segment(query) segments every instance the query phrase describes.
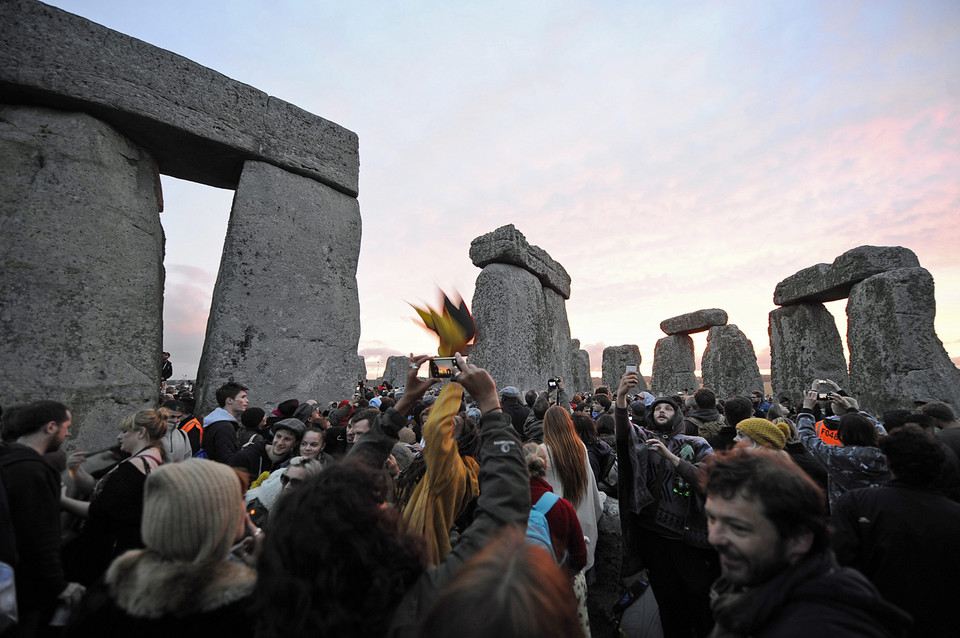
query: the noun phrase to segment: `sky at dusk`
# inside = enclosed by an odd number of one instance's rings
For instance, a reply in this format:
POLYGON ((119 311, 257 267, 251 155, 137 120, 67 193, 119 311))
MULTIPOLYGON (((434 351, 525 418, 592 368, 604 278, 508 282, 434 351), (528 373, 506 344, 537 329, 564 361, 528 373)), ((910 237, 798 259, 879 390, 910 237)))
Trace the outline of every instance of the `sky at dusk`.
MULTIPOLYGON (((436 351, 436 339, 414 324, 410 302, 436 302, 436 287, 460 292, 470 303, 478 273, 468 257, 470 240, 510 222, 564 266, 573 280, 567 307, 572 337, 580 339, 598 374, 603 346, 637 343, 649 375, 661 319, 703 308, 723 308, 754 343, 761 369, 769 368, 768 317, 776 284, 789 275, 860 245, 901 245, 912 249, 936 280, 937 332, 955 363, 960 363, 960 9, 957 0, 913 2, 421 2, 171 1, 59 0, 51 4, 179 54, 357 132, 360 145, 360 206, 364 230, 357 273, 362 331, 359 346, 372 378, 390 354, 436 351)), ((164 177, 163 225, 167 236, 164 349, 171 351, 177 379, 195 375, 233 193, 164 177)), ((845 334, 844 302, 827 304, 845 334)), ((707 338, 694 335, 698 361, 707 338)))

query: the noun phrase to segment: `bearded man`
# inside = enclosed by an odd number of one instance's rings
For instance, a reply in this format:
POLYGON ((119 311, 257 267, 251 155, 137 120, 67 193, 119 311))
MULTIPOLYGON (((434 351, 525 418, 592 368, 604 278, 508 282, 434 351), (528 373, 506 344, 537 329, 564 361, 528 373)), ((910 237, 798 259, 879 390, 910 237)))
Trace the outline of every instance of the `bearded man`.
POLYGON ((708 635, 713 625, 709 602, 710 586, 719 575, 718 559, 708 543, 703 495, 700 491, 701 463, 714 452, 708 442, 701 437, 684 435, 683 415, 677 403, 670 397, 657 398, 650 406, 643 425, 633 424, 629 421, 626 399, 628 392, 640 382, 637 372, 627 372, 621 378, 614 415, 616 430, 619 479, 618 485, 624 553, 624 573, 631 574, 643 567, 648 570, 649 580, 657 599, 665 638, 708 635))

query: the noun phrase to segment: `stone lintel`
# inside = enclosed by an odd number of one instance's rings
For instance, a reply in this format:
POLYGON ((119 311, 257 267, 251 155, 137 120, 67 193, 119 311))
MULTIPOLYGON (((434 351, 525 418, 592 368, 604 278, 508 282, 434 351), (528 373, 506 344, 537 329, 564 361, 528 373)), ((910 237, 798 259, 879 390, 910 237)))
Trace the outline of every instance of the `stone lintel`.
POLYGON ((261 161, 316 180, 355 198, 358 193, 359 156, 357 135, 349 130, 181 56, 56 8, 31 0, 5 0, 0 3, 0 92, 5 103, 41 106, 69 111, 83 111, 111 125, 131 140, 150 151, 163 174, 213 186, 235 189, 245 160, 261 161))

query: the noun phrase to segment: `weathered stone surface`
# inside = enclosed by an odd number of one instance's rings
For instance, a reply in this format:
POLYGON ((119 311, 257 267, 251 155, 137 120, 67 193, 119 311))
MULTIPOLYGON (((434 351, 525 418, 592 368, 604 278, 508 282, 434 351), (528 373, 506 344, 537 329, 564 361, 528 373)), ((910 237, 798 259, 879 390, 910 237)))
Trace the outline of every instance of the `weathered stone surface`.
POLYGON ((357 348, 360 328, 356 272, 362 224, 357 200, 310 179, 295 175, 261 162, 247 162, 235 196, 198 373, 197 405, 201 409, 212 408, 215 389, 230 378, 249 386, 252 401, 266 409, 286 397, 315 396, 322 402, 353 395, 357 378, 357 348), (317 228, 325 229, 318 240, 317 228))
POLYGON ((592 392, 593 388, 592 380, 590 372, 589 352, 580 348, 580 341, 576 339, 571 339, 571 347, 573 351, 573 364, 572 383, 568 385, 571 393, 585 393, 592 392))
POLYGON ((545 388, 552 369, 551 342, 542 286, 536 276, 522 268, 506 264, 491 264, 483 268, 477 279, 471 308, 478 331, 474 348, 469 356, 470 362, 488 370, 499 388, 510 385, 523 389, 534 388, 545 388))
MULTIPOLYGON (((634 365, 639 366, 642 361, 642 357, 638 345, 609 346, 604 349, 602 355, 602 384, 610 388, 614 393, 619 386, 620 380, 626 369, 626 365, 634 365)), ((641 374, 639 386, 633 390, 633 392, 647 391, 646 381, 641 374)))
POLYGON ((847 336, 850 353, 850 385, 862 408, 878 415, 887 410, 913 407, 914 399, 933 398, 960 405, 960 372, 951 361, 934 329, 935 303, 933 278, 927 270, 917 267, 897 269, 873 276, 854 286, 847 305, 848 329, 847 336))
MULTIPOLYGON (((389 383, 394 387, 404 387, 406 384, 406 379, 409 368, 410 360, 409 356, 388 356, 383 375, 383 381, 389 383)), ((420 369, 425 371, 425 368, 420 369)))
POLYGON ((187 59, 56 8, 29 0, 6 0, 0 3, 0 90, 6 101, 87 112, 106 122, 152 153, 162 173, 223 188, 236 188, 245 160, 261 160, 319 181, 348 194, 357 196, 359 167, 358 139, 355 133, 187 59))
POLYGON ((832 314, 820 303, 801 303, 774 309, 769 316, 769 333, 771 348, 771 385, 775 397, 789 396, 794 402, 802 399, 802 391, 809 388, 813 379, 831 379, 843 387, 848 385, 847 367, 842 341, 832 314))
POLYGON ((700 387, 695 372, 696 363, 692 338, 687 335, 673 335, 659 339, 655 347, 653 367, 651 382, 651 391, 658 395, 671 394, 687 390, 694 391, 700 387))
POLYGON ((775 287, 774 304, 785 305, 804 302, 830 302, 848 297, 853 286, 859 282, 878 273, 900 268, 919 267, 919 262, 914 252, 904 247, 895 246, 890 247, 862 246, 850 250, 837 257, 832 264, 818 264, 802 270, 782 281, 775 287))
POLYGON ((0 379, 3 407, 43 399, 59 400, 71 409, 74 423, 70 436, 85 449, 98 449, 114 442, 120 421, 135 411, 154 406, 160 378, 163 288, 163 235, 158 213, 162 206, 157 169, 150 156, 105 124, 83 114, 28 107, 1 106, 0 111, 0 230, 4 246, 0 256, 0 379))
POLYGON ((367 371, 365 358, 361 355, 357 354, 357 376, 358 380, 361 379, 366 380, 367 376, 367 371))
POLYGON ((713 308, 700 310, 673 317, 662 321, 660 325, 661 330, 668 335, 681 334, 691 334, 705 331, 714 326, 721 326, 727 324, 728 316, 725 310, 713 308))
MULTIPOLYGON (((569 392, 572 388, 568 387, 566 382, 573 377, 575 350, 572 346, 568 318, 565 307, 565 301, 557 292, 549 288, 543 288, 544 306, 547 316, 548 337, 550 340, 551 368, 554 372, 548 372, 548 378, 559 376, 563 378, 565 387, 569 392)), ((546 388, 546 379, 541 387, 532 386, 533 389, 542 390, 546 388)))
POLYGON ((710 329, 707 336, 707 343, 701 362, 703 385, 714 390, 718 397, 725 398, 736 395, 748 396, 754 390, 764 392, 763 381, 761 377, 753 344, 734 323, 723 326, 717 326, 710 329))
POLYGON ((529 244, 523 234, 512 225, 508 224, 473 240, 470 249, 470 257, 475 266, 482 268, 492 263, 508 264, 520 267, 534 274, 544 287, 553 289, 565 299, 570 298, 570 277, 564 268, 547 254, 543 249, 529 244))

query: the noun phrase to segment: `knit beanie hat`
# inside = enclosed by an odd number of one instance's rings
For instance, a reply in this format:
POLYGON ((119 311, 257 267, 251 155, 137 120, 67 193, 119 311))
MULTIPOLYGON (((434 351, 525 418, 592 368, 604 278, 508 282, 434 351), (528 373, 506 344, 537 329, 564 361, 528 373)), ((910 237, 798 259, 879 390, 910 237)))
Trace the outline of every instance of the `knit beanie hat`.
POLYGON ((786 442, 786 437, 783 432, 778 426, 767 420, 762 418, 749 418, 738 423, 736 427, 739 431, 749 437, 758 444, 764 447, 782 450, 786 442))
POLYGON ((256 407, 252 407, 243 412, 240 418, 241 423, 245 428, 252 429, 257 429, 266 413, 263 409, 256 407))
POLYGON ((211 460, 192 458, 175 464, 164 464, 148 475, 145 486, 141 533, 145 546, 167 559, 190 562, 225 558, 241 530, 244 514, 244 504, 240 480, 233 468, 211 460))

